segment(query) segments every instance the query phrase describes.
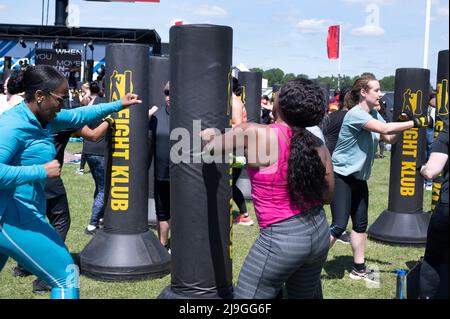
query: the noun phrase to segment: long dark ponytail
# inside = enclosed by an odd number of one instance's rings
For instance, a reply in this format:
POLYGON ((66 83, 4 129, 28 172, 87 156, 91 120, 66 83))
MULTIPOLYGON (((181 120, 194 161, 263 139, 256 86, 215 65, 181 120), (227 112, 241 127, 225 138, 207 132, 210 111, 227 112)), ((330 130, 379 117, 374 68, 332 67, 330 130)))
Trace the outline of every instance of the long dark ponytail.
POLYGON ((298 78, 287 82, 280 90, 278 101, 282 119, 293 129, 293 135, 291 140, 288 167, 288 189, 291 200, 302 210, 305 200, 309 201, 316 200, 321 201, 327 188, 327 184, 325 178, 325 168, 317 152, 316 147, 322 145, 322 142, 305 128, 319 124, 325 113, 323 107, 324 101, 324 97, 320 88, 316 83, 310 80, 298 78))

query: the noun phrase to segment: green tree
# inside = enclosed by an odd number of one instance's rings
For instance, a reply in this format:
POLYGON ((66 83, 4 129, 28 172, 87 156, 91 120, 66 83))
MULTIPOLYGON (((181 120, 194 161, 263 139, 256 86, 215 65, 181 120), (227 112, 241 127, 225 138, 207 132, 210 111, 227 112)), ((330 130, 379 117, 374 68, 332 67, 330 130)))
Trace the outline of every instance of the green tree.
POLYGON ((265 78, 268 80, 268 84, 269 86, 273 86, 275 84, 281 84, 283 81, 284 76, 284 72, 281 69, 277 68, 274 68, 264 71, 263 76, 265 78))
POLYGON ((298 78, 309 79, 308 75, 304 74, 298 74, 297 76, 298 78))
POLYGON ((260 68, 256 67, 254 68, 250 68, 250 71, 253 72, 257 72, 264 73, 264 70, 260 68))
POLYGON ((387 76, 380 80, 380 84, 382 91, 394 91, 395 85, 395 76, 391 75, 393 76, 387 76))
POLYGON ((283 79, 283 83, 282 81, 283 84, 289 81, 290 80, 294 79, 296 78, 295 74, 291 73, 288 73, 287 75, 286 73, 283 79))

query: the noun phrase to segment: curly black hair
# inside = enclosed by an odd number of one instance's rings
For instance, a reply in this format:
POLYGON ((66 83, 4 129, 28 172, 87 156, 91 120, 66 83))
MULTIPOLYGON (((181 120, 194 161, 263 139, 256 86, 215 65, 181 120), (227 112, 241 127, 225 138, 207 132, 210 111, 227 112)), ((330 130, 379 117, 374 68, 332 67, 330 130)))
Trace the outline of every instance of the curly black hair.
POLYGON ((278 100, 281 118, 293 129, 293 135, 291 139, 289 160, 288 163, 288 189, 291 200, 296 204, 299 209, 304 208, 305 201, 322 200, 327 187, 325 176, 326 171, 316 148, 324 143, 305 128, 319 124, 325 114, 323 107, 324 101, 324 96, 318 84, 310 80, 298 78, 288 82, 281 88, 278 100))

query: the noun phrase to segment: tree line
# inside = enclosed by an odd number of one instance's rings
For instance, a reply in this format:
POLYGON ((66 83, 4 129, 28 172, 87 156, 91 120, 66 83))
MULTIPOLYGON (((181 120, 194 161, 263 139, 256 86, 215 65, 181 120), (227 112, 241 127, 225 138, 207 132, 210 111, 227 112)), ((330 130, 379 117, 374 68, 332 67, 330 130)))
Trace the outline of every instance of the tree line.
MULTIPOLYGON (((259 68, 251 68, 250 71, 253 72, 261 72, 264 78, 268 80, 268 86, 271 87, 275 85, 281 85, 292 79, 297 77, 309 79, 308 75, 304 74, 300 74, 296 75, 293 73, 289 73, 285 74, 282 70, 278 68, 274 68, 266 70, 259 68)), ((387 76, 379 80, 382 91, 394 91, 395 76, 387 76)), ((338 78, 332 75, 323 77, 319 76, 315 79, 322 83, 329 85, 330 89, 334 89, 338 87, 338 78)), ((352 86, 356 79, 361 76, 367 74, 374 74, 367 72, 360 75, 353 76, 353 77, 345 75, 341 76, 340 81, 340 87, 348 86, 352 86)))

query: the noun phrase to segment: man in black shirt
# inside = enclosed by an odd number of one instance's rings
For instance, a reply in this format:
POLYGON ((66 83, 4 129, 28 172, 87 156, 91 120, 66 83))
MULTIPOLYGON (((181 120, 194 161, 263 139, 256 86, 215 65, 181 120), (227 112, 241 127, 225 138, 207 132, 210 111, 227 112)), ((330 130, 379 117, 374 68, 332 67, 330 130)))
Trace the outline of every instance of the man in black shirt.
POLYGON ((449 265, 449 206, 448 202, 449 196, 449 174, 448 153, 449 149, 448 122, 439 134, 433 145, 430 157, 427 163, 421 169, 420 173, 427 179, 434 179, 442 172, 443 179, 440 192, 439 200, 431 218, 427 233, 427 240, 424 259, 420 271, 420 294, 421 298, 430 299, 448 299, 449 295, 448 275, 449 265))
POLYGON ((339 109, 336 111, 326 115, 319 126, 322 130, 323 134, 325 138, 326 145, 331 155, 332 155, 336 145, 342 124, 344 118, 347 113, 349 106, 345 104, 345 96, 351 89, 351 87, 344 87, 341 91, 339 102, 339 109))

